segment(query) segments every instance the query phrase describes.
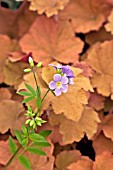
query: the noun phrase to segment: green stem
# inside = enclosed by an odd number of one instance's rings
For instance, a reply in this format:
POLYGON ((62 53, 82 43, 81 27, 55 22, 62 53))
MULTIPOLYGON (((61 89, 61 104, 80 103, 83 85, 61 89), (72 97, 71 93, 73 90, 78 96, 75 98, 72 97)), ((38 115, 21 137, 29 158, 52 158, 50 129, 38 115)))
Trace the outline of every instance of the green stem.
MULTIPOLYGON (((32 70, 35 81, 37 90, 39 95, 39 99, 40 97, 40 93, 38 83, 37 81, 35 71, 33 66, 32 69, 32 70)), ((37 97, 38 97, 38 96, 37 95, 37 97)))
POLYGON ((18 148, 9 160, 3 169, 3 170, 7 170, 6 169, 11 163, 15 157, 22 147, 22 146, 21 144, 18 148))
POLYGON ((49 88, 42 99, 42 103, 43 101, 47 95, 50 90, 49 88))

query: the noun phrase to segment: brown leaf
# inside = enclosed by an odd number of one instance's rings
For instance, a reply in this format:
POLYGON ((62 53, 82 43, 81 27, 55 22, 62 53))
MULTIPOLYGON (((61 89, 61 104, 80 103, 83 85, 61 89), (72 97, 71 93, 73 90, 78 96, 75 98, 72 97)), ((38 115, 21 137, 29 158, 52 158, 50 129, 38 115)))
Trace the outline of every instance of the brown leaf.
POLYGON ((113 39, 113 35, 110 34, 112 33, 108 33, 105 29, 106 28, 102 27, 98 30, 100 31, 95 31, 94 33, 94 31, 87 34, 86 33, 85 40, 89 45, 93 45, 95 43, 99 42, 103 42, 107 40, 112 40, 113 39))
POLYGON ((23 115, 25 111, 22 105, 22 104, 19 103, 12 100, 3 100, 1 101, 0 102, 0 116, 1 114, 0 119, 0 133, 4 134, 6 132, 10 129, 16 129, 14 128, 18 129, 19 128, 15 126, 16 121, 18 121, 18 120, 22 113, 23 115))
POLYGON ((103 152, 102 154, 98 155, 97 154, 96 161, 95 160, 94 165, 93 170, 109 170, 107 169, 112 170, 113 170, 113 165, 112 167, 113 159, 113 155, 109 152, 103 152))
POLYGON ((11 37, 12 38, 19 38, 25 34, 28 30, 31 25, 35 19, 36 18, 36 14, 28 10, 28 5, 25 0, 20 7, 15 11, 5 8, 3 8, 0 6, 0 34, 5 34, 11 37))
POLYGON ((105 151, 108 151, 112 153, 113 149, 113 142, 109 139, 106 137, 105 137, 103 133, 99 133, 101 134, 93 141, 93 147, 95 151, 96 155, 100 154, 105 151))
POLYGON ((94 170, 92 169, 93 167, 93 161, 87 157, 83 156, 82 156, 80 160, 79 160, 75 163, 73 163, 69 166, 68 166, 67 170, 87 170, 85 169, 90 170, 94 170))
POLYGON ((86 33, 92 30, 98 30, 102 25, 105 22, 106 18, 109 14, 113 6, 113 5, 109 3, 105 0, 91 0, 93 1, 86 0, 84 4, 84 0, 70 0, 70 2, 67 6, 63 11, 58 14, 61 16, 59 16, 61 20, 70 19, 71 21, 72 26, 75 32, 79 32, 86 33))
POLYGON ((9 90, 8 88, 0 88, 0 100, 9 99, 11 99, 12 95, 9 90))
POLYGON ((69 150, 71 151, 64 151, 57 155, 55 162, 55 164, 58 169, 59 170, 66 170, 67 169, 67 165, 68 166, 72 163, 77 161, 80 157, 81 156, 80 152, 76 150, 71 150, 73 151, 69 150))
POLYGON ((66 5, 68 4, 69 0, 61 0, 63 1, 55 0, 47 0, 49 1, 45 0, 41 1, 43 0, 34 1, 36 0, 27 0, 31 2, 30 6, 30 10, 36 11, 37 9, 38 14, 43 14, 45 12, 48 17, 53 16, 51 15, 56 15, 58 14, 58 10, 63 10, 66 5))
POLYGON ((8 56, 7 54, 10 52, 17 50, 21 49, 20 48, 17 42, 18 41, 12 40, 7 36, 5 35, 0 35, 0 52, 1 50, 0 57, 0 83, 4 82, 4 76, 3 71, 6 60, 8 56))
POLYGON ((92 77, 92 83, 93 87, 97 88, 97 91, 98 93, 103 95, 104 96, 109 96, 111 93, 111 84, 113 77, 113 71, 112 73, 113 67, 113 59, 112 55, 113 51, 113 41, 106 41, 103 43, 97 43, 89 50, 88 57, 88 62, 90 65, 94 70, 95 71, 92 77))
POLYGON ((105 98, 101 95, 95 92, 96 93, 90 93, 90 98, 89 99, 88 106, 92 107, 93 108, 98 111, 104 108, 104 104, 105 98))
POLYGON ((60 132, 63 136, 62 137, 63 144, 67 144, 71 143, 75 141, 80 141, 84 135, 85 132, 86 134, 87 135, 89 139, 94 135, 95 132, 96 134, 97 128, 97 123, 100 122, 100 121, 96 112, 91 108, 86 107, 84 110, 80 119, 77 123, 67 119, 63 114, 57 115, 56 115, 53 113, 50 114, 49 117, 50 124, 53 126, 59 125, 60 127, 60 132), (70 126, 71 128, 71 133, 70 130, 70 126))
POLYGON ((49 63, 53 61, 53 60, 57 60, 61 62, 66 63, 74 62, 74 63, 78 60, 79 56, 78 54, 82 52, 83 44, 83 43, 77 36, 76 38, 69 23, 67 22, 57 22, 52 18, 46 18, 46 16, 38 16, 34 23, 27 34, 20 40, 20 44, 22 48, 23 52, 29 53, 31 51, 33 52, 34 60, 37 62, 42 61, 44 65, 49 63))
POLYGON ((16 90, 18 86, 23 80, 23 75, 25 74, 23 70, 28 67, 28 64, 27 63, 17 62, 10 62, 8 59, 4 67, 4 68, 3 72, 4 70, 4 74, 5 78, 4 81, 7 85, 14 86, 14 87, 16 90))

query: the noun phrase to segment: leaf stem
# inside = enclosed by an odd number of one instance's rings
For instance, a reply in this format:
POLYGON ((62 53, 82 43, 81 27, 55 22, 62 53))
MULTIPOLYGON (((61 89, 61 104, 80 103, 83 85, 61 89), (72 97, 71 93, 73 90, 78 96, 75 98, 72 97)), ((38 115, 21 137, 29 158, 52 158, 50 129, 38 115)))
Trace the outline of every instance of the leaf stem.
POLYGON ((50 90, 49 88, 42 99, 42 103, 43 101, 47 95, 50 90))
POLYGON ((7 170, 6 169, 11 163, 15 157, 22 147, 22 146, 21 144, 18 148, 9 160, 3 169, 3 170, 7 170))

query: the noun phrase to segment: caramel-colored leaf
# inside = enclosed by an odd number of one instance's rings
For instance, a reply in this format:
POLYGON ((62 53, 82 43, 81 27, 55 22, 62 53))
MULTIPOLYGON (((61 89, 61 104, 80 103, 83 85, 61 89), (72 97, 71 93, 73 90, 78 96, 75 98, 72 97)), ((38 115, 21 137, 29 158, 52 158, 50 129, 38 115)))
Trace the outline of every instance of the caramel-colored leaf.
POLYGON ((96 112, 91 108, 86 107, 84 110, 80 119, 79 122, 76 123, 76 122, 69 120, 62 114, 58 115, 56 115, 53 113, 50 114, 49 117, 50 124, 53 126, 55 125, 59 125, 60 127, 60 132, 63 136, 62 135, 62 140, 64 144, 68 144, 73 142, 76 141, 80 141, 80 140, 84 135, 85 134, 87 135, 89 139, 96 133, 97 129, 97 123, 100 122, 100 121, 96 112), (70 128, 71 126, 71 130, 70 132, 70 128))
POLYGON ((12 95, 8 89, 9 88, 0 88, 0 100, 9 99, 11 99, 12 95))
POLYGON ((29 53, 29 51, 32 51, 33 52, 34 60, 37 62, 43 62, 43 64, 48 64, 54 60, 57 60, 64 63, 76 62, 78 60, 79 56, 78 54, 82 52, 83 44, 83 43, 77 36, 76 38, 69 23, 65 21, 66 22, 57 22, 52 18, 46 18, 46 16, 38 16, 34 23, 27 34, 20 40, 20 44, 22 48, 23 52, 29 53))
POLYGON ((79 151, 75 150, 71 151, 64 151, 57 155, 56 159, 55 164, 58 169, 59 170, 66 170, 67 169, 67 165, 68 166, 72 163, 77 161, 80 157, 81 155, 79 151))
POLYGON ((106 41, 103 43, 97 43, 89 50, 88 57, 88 62, 90 65, 94 70, 95 71, 92 77, 92 83, 93 87, 97 88, 97 91, 98 93, 103 95, 104 96, 109 96, 111 93, 111 84, 113 77, 113 59, 112 55, 113 51, 113 41, 106 41))
POLYGON ((87 157, 83 156, 82 156, 80 160, 79 160, 75 163, 73 163, 69 166, 68 166, 67 170, 75 170, 73 169, 78 170, 87 170, 85 169, 90 170, 92 170, 93 166, 93 161, 87 157))
POLYGON ((0 133, 2 133, 2 134, 6 132, 10 129, 14 129, 17 128, 18 130, 18 127, 15 127, 15 124, 21 114, 24 114, 25 111, 22 105, 19 103, 12 100, 3 100, 1 101, 0 102, 0 133))

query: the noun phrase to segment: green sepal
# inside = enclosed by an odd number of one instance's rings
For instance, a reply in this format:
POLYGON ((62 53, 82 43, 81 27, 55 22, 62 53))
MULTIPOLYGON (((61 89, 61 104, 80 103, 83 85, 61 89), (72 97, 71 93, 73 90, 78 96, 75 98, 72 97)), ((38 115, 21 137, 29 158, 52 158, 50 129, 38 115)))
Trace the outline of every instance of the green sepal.
POLYGON ((30 160, 25 156, 21 155, 17 157, 19 158, 18 159, 21 164, 28 170, 31 170, 31 165, 30 160))
POLYGON ((14 154, 15 153, 17 149, 17 145, 16 144, 13 140, 11 136, 10 135, 8 142, 10 149, 11 153, 14 154))
POLYGON ((28 151, 41 156, 45 156, 46 154, 44 151, 39 148, 31 146, 32 147, 29 147, 25 150, 29 150, 28 151))

